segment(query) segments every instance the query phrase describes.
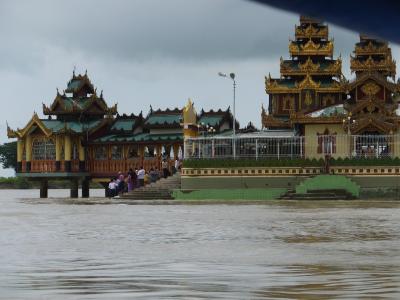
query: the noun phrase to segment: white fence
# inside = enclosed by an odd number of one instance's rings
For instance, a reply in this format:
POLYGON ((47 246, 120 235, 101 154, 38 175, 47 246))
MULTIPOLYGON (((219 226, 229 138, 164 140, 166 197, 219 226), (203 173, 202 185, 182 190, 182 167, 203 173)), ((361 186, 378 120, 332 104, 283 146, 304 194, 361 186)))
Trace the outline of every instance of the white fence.
POLYGON ((205 137, 189 138, 185 140, 184 151, 184 159, 191 159, 237 158, 253 159, 284 159, 307 158, 316 158, 328 156, 346 158, 346 157, 369 158, 391 157, 395 156, 399 147, 399 135, 317 135, 312 137, 297 136, 289 137, 238 136, 236 138, 230 137, 205 137))

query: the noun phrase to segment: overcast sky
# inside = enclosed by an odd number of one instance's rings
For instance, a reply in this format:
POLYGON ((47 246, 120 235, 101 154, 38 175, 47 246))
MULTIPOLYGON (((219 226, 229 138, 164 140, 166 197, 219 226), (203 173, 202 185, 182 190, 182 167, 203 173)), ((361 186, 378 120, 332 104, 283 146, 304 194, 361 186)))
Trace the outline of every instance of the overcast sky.
MULTIPOLYGON (((104 96, 109 105, 118 103, 119 113, 147 113, 151 104, 153 108, 182 107, 189 97, 193 99, 197 109, 225 108, 232 103, 232 81, 217 76, 218 72, 235 72, 237 77, 237 117, 243 127, 250 121, 260 128, 261 103, 267 104, 267 97, 264 90, 264 76, 270 72, 272 76, 279 77, 279 57, 288 58, 288 38, 294 38, 294 28, 299 16, 243 0, 85 0, 56 1, 52 0, 1 0, 0 5, 0 34, 2 38, 0 49, 0 78, 3 109, 1 109, 0 142, 6 142, 6 120, 12 128, 23 127, 35 111, 42 114, 42 103, 50 104, 55 96, 57 87, 61 90, 65 88, 75 65, 77 73, 83 73, 87 69, 92 82, 104 96)), ((349 57, 359 34, 330 25, 330 35, 335 40, 335 56, 342 54, 344 75, 350 78, 349 57)), ((399 57, 399 47, 392 45, 394 59, 399 57)), ((0 175, 11 174, 3 171, 0 175)))

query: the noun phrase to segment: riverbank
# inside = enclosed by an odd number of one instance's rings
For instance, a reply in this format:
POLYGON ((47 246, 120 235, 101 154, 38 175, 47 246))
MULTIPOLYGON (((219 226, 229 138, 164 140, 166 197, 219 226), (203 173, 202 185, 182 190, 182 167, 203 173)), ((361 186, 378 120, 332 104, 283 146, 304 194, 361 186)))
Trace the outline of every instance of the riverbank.
MULTIPOLYGON (((40 189, 40 181, 29 180, 23 177, 0 177, 0 190, 11 189, 40 189)), ((49 181, 49 189, 70 189, 70 181, 66 180, 61 180, 55 179, 49 181)), ((100 188, 104 189, 100 184, 95 182, 90 182, 90 188, 95 189, 100 188)))
POLYGON ((148 205, 152 206, 165 205, 266 205, 289 206, 314 206, 317 201, 322 207, 364 207, 370 205, 375 205, 379 204, 382 207, 386 207, 395 205, 400 207, 400 201, 398 200, 381 199, 355 200, 278 200, 274 199, 268 200, 245 200, 241 199, 225 200, 220 199, 184 200, 132 200, 120 198, 91 197, 89 198, 67 198, 55 197, 53 198, 20 198, 19 200, 25 203, 40 204, 52 204, 75 205, 114 205, 118 204, 129 205, 148 205))

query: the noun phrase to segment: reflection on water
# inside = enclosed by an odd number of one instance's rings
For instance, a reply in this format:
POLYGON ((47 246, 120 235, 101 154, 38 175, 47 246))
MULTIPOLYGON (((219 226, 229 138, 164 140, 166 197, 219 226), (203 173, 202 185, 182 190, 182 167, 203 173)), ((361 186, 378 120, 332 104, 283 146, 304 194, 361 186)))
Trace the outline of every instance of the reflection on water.
MULTIPOLYGON (((236 206, 232 205, 145 206, 135 205, 66 205, 17 199, 37 196, 37 191, 2 191, 0 217, 0 298, 7 299, 275 299, 400 299, 400 202, 273 202, 267 205, 236 206)), ((69 191, 51 191, 51 196, 67 196, 69 191)), ((100 197, 103 191, 96 191, 100 197)))

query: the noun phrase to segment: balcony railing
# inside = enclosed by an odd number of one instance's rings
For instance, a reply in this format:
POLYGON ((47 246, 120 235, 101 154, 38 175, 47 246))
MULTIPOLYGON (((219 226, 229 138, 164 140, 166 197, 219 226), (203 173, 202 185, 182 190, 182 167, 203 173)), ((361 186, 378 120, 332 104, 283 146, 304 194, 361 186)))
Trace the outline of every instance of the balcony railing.
POLYGON ((226 158, 255 159, 277 159, 322 158, 327 155, 337 158, 351 158, 349 157, 368 158, 395 157, 400 156, 400 135, 316 135, 312 136, 272 137, 259 136, 217 137, 208 137, 190 138, 185 140, 184 149, 184 159, 211 159, 226 158))

